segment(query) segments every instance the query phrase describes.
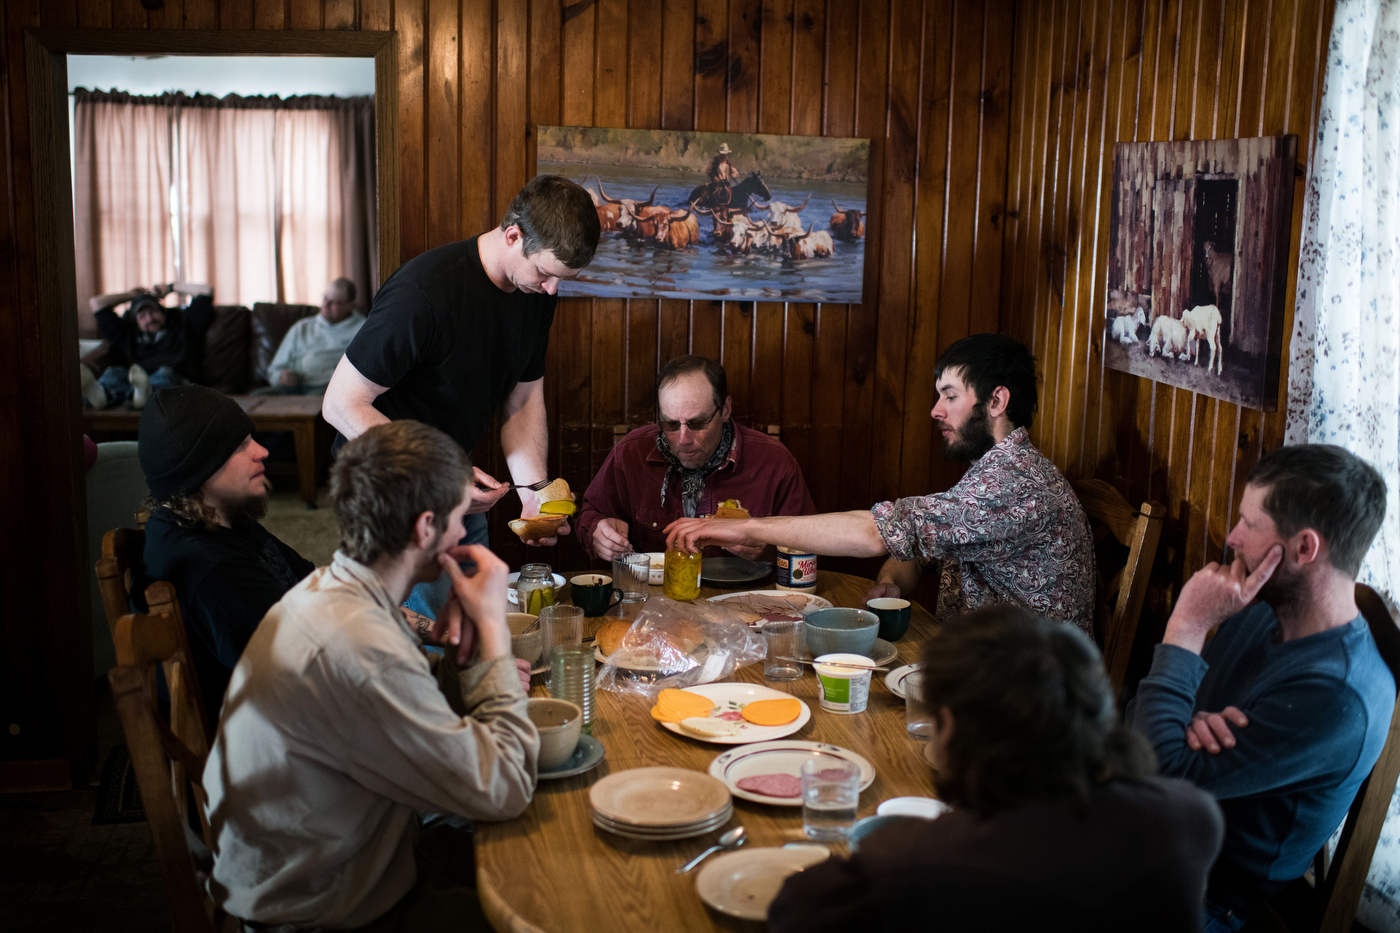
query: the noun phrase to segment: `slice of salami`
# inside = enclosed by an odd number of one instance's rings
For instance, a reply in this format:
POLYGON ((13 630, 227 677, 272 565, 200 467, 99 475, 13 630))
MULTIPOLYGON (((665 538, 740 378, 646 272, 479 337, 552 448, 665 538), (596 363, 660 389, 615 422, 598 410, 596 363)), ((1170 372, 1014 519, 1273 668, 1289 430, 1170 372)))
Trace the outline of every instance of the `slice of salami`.
POLYGON ((765 775, 755 775, 739 779, 735 784, 739 789, 776 798, 793 798, 801 796, 801 781, 799 777, 789 774, 767 774, 765 775))

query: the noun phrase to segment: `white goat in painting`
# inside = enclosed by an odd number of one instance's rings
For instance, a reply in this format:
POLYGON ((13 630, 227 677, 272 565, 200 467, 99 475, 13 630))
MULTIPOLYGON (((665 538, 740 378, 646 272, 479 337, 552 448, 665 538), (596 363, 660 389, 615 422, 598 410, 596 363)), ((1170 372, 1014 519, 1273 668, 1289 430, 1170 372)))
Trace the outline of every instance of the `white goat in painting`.
POLYGON ((1187 332, 1186 338, 1188 354, 1194 363, 1199 363, 1199 340, 1206 339, 1212 353, 1206 369, 1215 368, 1218 375, 1223 373, 1223 353, 1220 346, 1220 337, 1222 318, 1219 308, 1215 305, 1203 305, 1184 311, 1181 321, 1187 332))
POLYGON ((1187 329, 1182 322, 1167 315, 1161 315, 1154 320, 1148 342, 1148 358, 1160 352, 1165 359, 1174 354, 1181 360, 1187 359, 1187 329))
POLYGON ((1139 306, 1135 313, 1115 316, 1111 326, 1111 338, 1123 344, 1128 345, 1138 342, 1137 332, 1138 328, 1146 324, 1145 310, 1139 306))

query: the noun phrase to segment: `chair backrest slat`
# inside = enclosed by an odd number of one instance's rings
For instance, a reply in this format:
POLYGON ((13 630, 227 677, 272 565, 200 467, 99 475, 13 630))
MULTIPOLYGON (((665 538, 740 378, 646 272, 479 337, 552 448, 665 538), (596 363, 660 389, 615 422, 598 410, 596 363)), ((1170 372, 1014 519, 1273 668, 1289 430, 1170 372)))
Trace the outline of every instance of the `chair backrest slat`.
POLYGON ((171 901, 175 930, 181 933, 213 933, 212 906, 199 886, 176 799, 181 799, 171 792, 167 762, 157 724, 157 718, 146 695, 145 679, 137 666, 119 665, 107 673, 126 737, 132 765, 138 784, 165 885, 171 901))
MULTIPOLYGON (((1119 543, 1129 548, 1128 555, 1120 575, 1117 600, 1112 607, 1103 607, 1104 628, 1102 632, 1104 661, 1115 695, 1121 691, 1136 636, 1140 616, 1166 513, 1165 505, 1154 501, 1146 501, 1136 510, 1110 483, 1090 478, 1072 483, 1074 490, 1091 522, 1097 522, 1107 529, 1119 543)), ((1096 598, 1101 599, 1107 594, 1100 592, 1096 598)))
MULTIPOLYGON (((1358 791, 1356 800, 1349 813, 1329 872, 1318 888, 1322 900, 1319 930, 1325 933, 1340 933, 1351 930, 1375 849, 1400 775, 1400 703, 1392 713, 1386 741, 1381 754, 1370 775, 1358 791)), ((1400 631, 1393 612, 1376 592, 1364 584, 1356 584, 1356 602, 1366 620, 1383 659, 1400 686, 1400 631)))

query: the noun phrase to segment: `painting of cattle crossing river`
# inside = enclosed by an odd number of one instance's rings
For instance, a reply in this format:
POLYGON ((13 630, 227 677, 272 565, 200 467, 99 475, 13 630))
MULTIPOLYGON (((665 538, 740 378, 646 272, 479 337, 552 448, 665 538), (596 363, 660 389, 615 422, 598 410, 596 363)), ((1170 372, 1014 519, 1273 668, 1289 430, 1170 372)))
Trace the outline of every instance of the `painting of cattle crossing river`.
POLYGON ((560 295, 573 296, 861 303, 864 268, 869 139, 752 135, 575 127, 539 127, 537 173, 568 176, 591 192, 603 231, 593 262, 575 279, 562 284, 560 295))

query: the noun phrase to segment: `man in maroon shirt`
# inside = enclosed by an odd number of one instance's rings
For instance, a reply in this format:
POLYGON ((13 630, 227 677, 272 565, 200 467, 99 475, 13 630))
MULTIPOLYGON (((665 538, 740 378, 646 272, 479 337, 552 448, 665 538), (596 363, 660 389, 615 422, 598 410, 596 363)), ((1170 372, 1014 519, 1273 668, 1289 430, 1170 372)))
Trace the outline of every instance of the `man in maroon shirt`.
MULTIPOLYGON (((716 360, 689 354, 672 360, 660 371, 657 387, 658 422, 632 431, 618 442, 585 493, 578 523, 578 537, 592 556, 606 560, 623 553, 665 550, 664 528, 677 518, 713 515, 724 500, 735 499, 754 517, 813 514, 816 510, 796 461, 781 442, 755 430, 734 424, 725 371, 716 360)), ((774 548, 734 546, 728 551, 751 560, 770 559, 774 548)), ((722 554, 723 548, 704 548, 706 557, 722 554)))

